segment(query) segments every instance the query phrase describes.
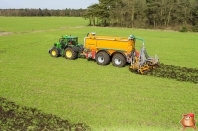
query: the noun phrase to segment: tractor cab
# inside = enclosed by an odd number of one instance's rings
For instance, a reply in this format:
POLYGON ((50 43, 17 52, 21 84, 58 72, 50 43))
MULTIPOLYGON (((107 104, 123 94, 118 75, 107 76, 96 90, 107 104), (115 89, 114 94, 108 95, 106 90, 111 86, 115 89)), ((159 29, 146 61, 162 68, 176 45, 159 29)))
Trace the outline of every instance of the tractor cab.
POLYGON ((63 37, 59 39, 60 44, 67 46, 68 45, 72 45, 76 46, 78 43, 78 37, 74 36, 70 36, 64 35, 66 36, 61 36, 63 37))

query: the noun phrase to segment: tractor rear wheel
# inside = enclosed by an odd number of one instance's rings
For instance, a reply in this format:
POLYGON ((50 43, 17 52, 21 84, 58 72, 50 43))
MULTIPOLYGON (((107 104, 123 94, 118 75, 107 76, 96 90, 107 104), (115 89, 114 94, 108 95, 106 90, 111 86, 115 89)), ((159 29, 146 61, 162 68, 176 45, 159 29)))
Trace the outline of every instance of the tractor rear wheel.
POLYGON ((107 65, 108 64, 110 60, 110 56, 105 52, 100 52, 96 54, 96 61, 98 65, 107 65))
POLYGON ((121 54, 115 54, 112 59, 112 62, 113 66, 120 67, 122 67, 126 65, 126 58, 121 54))
POLYGON ((50 51, 50 55, 53 57, 58 57, 59 55, 58 49, 54 48, 53 47, 50 51))
POLYGON ((73 48, 66 48, 64 54, 66 59, 72 59, 72 60, 77 58, 78 54, 78 53, 73 50, 71 49, 73 48))

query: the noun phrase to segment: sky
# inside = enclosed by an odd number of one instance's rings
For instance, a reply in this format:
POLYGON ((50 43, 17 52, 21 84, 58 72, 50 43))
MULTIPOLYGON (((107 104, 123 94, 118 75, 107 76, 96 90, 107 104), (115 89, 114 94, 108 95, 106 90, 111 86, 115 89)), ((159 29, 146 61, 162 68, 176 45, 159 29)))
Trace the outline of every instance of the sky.
POLYGON ((38 9, 38 8, 43 9, 64 9, 68 8, 75 9, 81 9, 79 8, 85 9, 89 6, 93 4, 99 3, 98 0, 0 0, 0 9, 19 9, 23 8, 23 9, 27 8, 31 8, 38 9))

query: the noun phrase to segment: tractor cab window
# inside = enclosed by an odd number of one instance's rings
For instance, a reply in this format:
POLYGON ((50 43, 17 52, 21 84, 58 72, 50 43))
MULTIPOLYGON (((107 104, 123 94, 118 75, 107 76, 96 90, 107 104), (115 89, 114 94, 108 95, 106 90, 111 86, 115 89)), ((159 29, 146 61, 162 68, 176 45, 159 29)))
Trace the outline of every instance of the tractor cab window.
POLYGON ((59 42, 62 44, 66 44, 67 42, 65 39, 61 38, 60 37, 59 42))
POLYGON ((61 38, 60 37, 59 42, 60 43, 62 50, 64 48, 67 42, 65 39, 61 38))
POLYGON ((68 44, 69 43, 73 45, 79 44, 78 43, 78 39, 76 38, 69 38, 68 40, 68 44))

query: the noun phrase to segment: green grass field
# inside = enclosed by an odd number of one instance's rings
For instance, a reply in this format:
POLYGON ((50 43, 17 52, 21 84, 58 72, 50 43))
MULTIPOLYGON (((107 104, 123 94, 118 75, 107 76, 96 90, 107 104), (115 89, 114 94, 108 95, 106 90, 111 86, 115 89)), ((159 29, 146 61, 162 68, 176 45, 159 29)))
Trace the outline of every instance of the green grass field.
MULTIPOLYGON (((181 82, 174 80, 149 76, 145 76, 131 73, 128 69, 128 66, 121 68, 114 67, 110 64, 106 66, 99 66, 93 61, 88 61, 82 58, 75 60, 67 60, 61 57, 57 58, 50 57, 48 51, 59 38, 63 35, 74 35, 79 37, 79 42, 83 44, 83 39, 88 32, 95 32, 99 35, 106 35, 127 37, 131 34, 144 39, 148 54, 152 56, 158 55, 161 63, 196 68, 198 68, 198 33, 183 33, 170 31, 134 29, 129 28, 91 27, 87 27, 88 21, 82 18, 62 17, 0 17, 0 88, 0 97, 4 97, 18 104, 39 109, 46 113, 53 114, 70 121, 74 123, 80 122, 85 123, 91 127, 93 131, 171 131, 182 130, 182 126, 179 122, 183 114, 191 112, 195 114, 195 119, 198 120, 198 84, 186 82, 181 82)), ((140 49, 142 43, 137 41, 136 48, 140 49)), ((187 131, 192 129, 187 127, 187 131)))

